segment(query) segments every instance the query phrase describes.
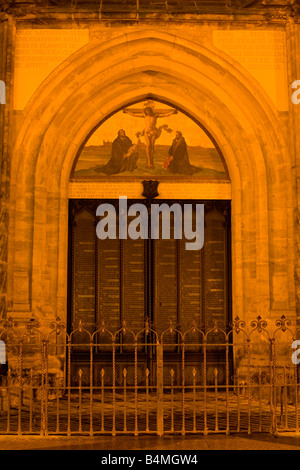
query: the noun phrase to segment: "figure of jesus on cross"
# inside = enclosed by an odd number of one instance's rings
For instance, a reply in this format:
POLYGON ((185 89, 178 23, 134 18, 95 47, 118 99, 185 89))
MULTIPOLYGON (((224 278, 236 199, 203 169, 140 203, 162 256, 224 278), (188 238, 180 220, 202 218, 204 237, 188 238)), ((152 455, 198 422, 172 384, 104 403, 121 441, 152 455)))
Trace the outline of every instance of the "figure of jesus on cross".
POLYGON ((179 112, 174 109, 162 109, 154 110, 155 103, 152 101, 147 101, 144 105, 144 109, 125 108, 123 112, 128 114, 134 117, 140 117, 144 118, 145 122, 145 128, 143 132, 138 132, 136 137, 140 137, 142 134, 145 138, 146 148, 147 161, 146 168, 154 168, 154 148, 156 139, 159 138, 163 129, 168 132, 173 132, 169 128, 167 124, 162 125, 158 127, 156 126, 158 118, 167 117, 173 114, 177 114, 179 112))

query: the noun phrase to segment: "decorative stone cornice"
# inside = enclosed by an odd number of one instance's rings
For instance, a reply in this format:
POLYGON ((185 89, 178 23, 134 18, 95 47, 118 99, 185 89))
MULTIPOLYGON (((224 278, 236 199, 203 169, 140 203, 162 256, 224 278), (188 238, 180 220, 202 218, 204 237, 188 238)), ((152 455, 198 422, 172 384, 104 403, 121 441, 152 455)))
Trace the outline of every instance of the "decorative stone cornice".
POLYGON ((116 18, 121 19, 147 18, 158 19, 162 16, 168 15, 169 18, 185 18, 189 19, 203 15, 226 15, 230 14, 245 15, 261 15, 269 19, 284 19, 288 17, 300 17, 300 0, 178 0, 152 1, 150 4, 148 0, 25 0, 14 1, 0 0, 0 19, 7 15, 19 20, 41 18, 45 20, 63 17, 65 18, 77 16, 81 19, 111 19, 116 18))

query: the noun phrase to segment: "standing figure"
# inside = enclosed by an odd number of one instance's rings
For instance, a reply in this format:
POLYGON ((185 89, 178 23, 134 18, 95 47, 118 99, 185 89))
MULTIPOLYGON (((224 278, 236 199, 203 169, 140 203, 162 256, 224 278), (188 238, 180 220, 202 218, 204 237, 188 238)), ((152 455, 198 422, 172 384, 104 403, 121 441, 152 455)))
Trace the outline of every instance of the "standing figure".
POLYGON ((175 109, 169 110, 160 110, 154 111, 153 109, 154 105, 148 102, 143 110, 137 109, 131 109, 127 108, 122 111, 134 117, 143 117, 145 120, 145 128, 143 133, 138 133, 137 136, 144 135, 145 139, 146 147, 147 163, 146 168, 154 168, 154 148, 156 139, 161 135, 162 129, 166 130, 167 132, 171 132, 167 125, 156 127, 157 119, 163 117, 167 117, 173 114, 177 114, 179 112, 175 109))

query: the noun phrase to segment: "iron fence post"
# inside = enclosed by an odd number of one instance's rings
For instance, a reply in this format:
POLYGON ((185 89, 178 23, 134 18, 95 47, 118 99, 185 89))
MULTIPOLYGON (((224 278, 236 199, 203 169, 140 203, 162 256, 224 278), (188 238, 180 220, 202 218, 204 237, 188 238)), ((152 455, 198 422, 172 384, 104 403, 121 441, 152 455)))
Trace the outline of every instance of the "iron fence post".
POLYGON ((163 414, 163 346, 158 341, 157 344, 157 435, 162 436, 164 431, 163 414))
POLYGON ((295 397, 295 415, 296 425, 295 429, 297 434, 299 432, 299 428, 298 415, 299 414, 298 409, 298 369, 299 366, 296 364, 294 364, 294 379, 295 397))
POLYGON ((248 393, 248 434, 251 434, 251 402, 252 398, 251 393, 251 346, 250 339, 248 336, 247 341, 247 359, 248 363, 247 368, 248 368, 247 373, 248 393))
POLYGON ((275 338, 270 338, 270 345, 271 365, 272 377, 271 377, 272 399, 271 414, 272 412, 271 427, 271 432, 276 435, 277 433, 277 410, 276 389, 276 368, 275 347, 275 338))
POLYGON ((19 345, 19 356, 18 377, 19 396, 18 411, 18 435, 22 435, 22 423, 21 425, 22 417, 22 412, 23 392, 22 368, 23 366, 23 342, 21 341, 19 345))
POLYGON ((90 404, 89 402, 90 410, 90 426, 89 435, 92 437, 94 435, 93 426, 93 378, 94 374, 93 367, 93 344, 91 340, 90 345, 90 358, 89 371, 90 391, 90 404))
POLYGON ((41 408, 40 406, 41 414, 41 430, 40 432, 41 436, 45 436, 46 427, 45 416, 45 384, 46 366, 45 361, 46 363, 45 345, 45 341, 43 341, 42 344, 42 361, 41 382, 41 408))
POLYGON ((45 421, 44 419, 45 425, 45 436, 48 436, 48 405, 49 385, 49 373, 48 369, 49 363, 49 355, 48 344, 48 340, 44 340, 44 349, 45 369, 45 407, 44 411, 45 415, 45 421))

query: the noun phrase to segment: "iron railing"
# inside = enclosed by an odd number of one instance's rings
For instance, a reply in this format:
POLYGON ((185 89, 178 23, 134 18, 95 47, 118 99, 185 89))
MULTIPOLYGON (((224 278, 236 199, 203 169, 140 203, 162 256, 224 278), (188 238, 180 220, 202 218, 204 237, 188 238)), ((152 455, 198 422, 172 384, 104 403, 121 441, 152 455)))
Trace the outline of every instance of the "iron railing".
POLYGON ((6 347, 6 364, 1 365, 0 410, 0 434, 33 435, 81 435, 154 434, 161 435, 178 433, 183 434, 236 433, 299 431, 299 389, 298 366, 292 362, 292 344, 299 332, 284 315, 274 325, 274 329, 259 317, 248 326, 236 317, 226 332, 215 321, 210 329, 203 330, 194 322, 185 333, 171 323, 165 331, 159 333, 146 321, 143 329, 138 332, 131 330, 125 322, 115 331, 110 331, 103 323, 99 326, 84 325, 81 320, 73 332, 67 332, 65 324, 58 319, 46 328, 34 320, 21 325, 11 319, 1 323, 0 334, 1 345, 6 347))

